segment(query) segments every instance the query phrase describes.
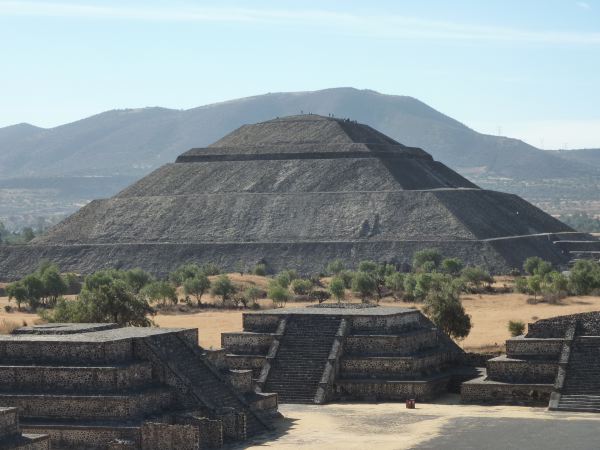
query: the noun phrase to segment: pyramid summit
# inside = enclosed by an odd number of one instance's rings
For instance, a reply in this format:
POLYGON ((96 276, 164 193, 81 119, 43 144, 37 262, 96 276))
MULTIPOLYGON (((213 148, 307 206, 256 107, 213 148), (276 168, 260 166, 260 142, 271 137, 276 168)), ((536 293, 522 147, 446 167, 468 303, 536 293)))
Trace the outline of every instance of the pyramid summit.
POLYGON ((436 247, 445 255, 459 257, 471 264, 482 265, 497 273, 519 267, 528 256, 539 256, 561 266, 571 257, 567 243, 589 241, 589 236, 577 232, 515 195, 481 189, 420 149, 404 146, 372 128, 350 120, 309 114, 280 118, 239 128, 206 148, 192 149, 180 155, 174 163, 166 164, 113 197, 92 202, 26 246, 0 248, 0 273, 10 280, 35 268, 41 258, 56 261, 62 270, 87 273, 106 267, 140 267, 161 276, 186 261, 213 262, 226 269, 263 262, 272 270, 295 268, 304 273, 319 272, 333 258, 341 258, 353 265, 365 259, 409 264, 415 250, 436 247))

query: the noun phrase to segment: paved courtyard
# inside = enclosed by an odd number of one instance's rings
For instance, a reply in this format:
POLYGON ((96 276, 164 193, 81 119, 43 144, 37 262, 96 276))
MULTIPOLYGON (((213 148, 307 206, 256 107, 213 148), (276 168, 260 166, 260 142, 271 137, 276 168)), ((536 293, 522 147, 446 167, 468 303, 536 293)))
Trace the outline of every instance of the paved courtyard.
POLYGON ((435 404, 419 404, 415 410, 407 410, 402 403, 306 405, 280 405, 280 410, 285 417, 280 423, 277 431, 270 441, 257 441, 238 448, 309 449, 370 449, 374 450, 391 449, 451 449, 504 450, 508 449, 585 450, 599 448, 598 432, 600 425, 600 415, 589 414, 548 412, 543 408, 504 406, 487 407, 458 404, 458 395, 447 395, 435 404))

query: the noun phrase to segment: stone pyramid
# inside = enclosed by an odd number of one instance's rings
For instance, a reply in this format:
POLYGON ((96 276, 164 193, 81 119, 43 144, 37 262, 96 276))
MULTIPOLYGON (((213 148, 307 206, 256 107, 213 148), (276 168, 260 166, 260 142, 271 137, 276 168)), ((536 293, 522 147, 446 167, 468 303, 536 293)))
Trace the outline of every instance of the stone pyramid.
POLYGON ((408 263, 416 250, 435 247, 448 256, 454 256, 500 273, 522 265, 524 258, 536 255, 561 265, 571 258, 565 242, 590 240, 517 196, 481 189, 420 149, 404 146, 370 127, 350 120, 312 115, 280 118, 240 128, 206 148, 190 150, 109 199, 95 200, 27 246, 0 249, 0 275, 10 279, 28 272, 42 259, 56 260, 63 270, 85 273, 107 267, 140 267, 160 275, 187 261, 214 262, 224 269, 264 262, 272 270, 294 267, 304 273, 318 272, 332 259, 341 258, 353 265, 364 259, 408 263))

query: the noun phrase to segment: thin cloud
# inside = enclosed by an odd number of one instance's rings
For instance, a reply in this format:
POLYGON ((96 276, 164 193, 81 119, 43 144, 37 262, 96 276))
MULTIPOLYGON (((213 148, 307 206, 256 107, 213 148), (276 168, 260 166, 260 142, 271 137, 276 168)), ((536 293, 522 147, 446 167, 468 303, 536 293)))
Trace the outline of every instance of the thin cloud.
POLYGON ((591 10, 591 5, 589 3, 582 1, 578 1, 580 2, 576 2, 576 5, 583 9, 589 10, 590 8, 591 10))
MULTIPOLYGON (((105 20, 122 20, 168 22, 210 22, 284 25, 320 27, 327 33, 338 33, 353 36, 364 36, 389 39, 423 39, 436 40, 512 42, 549 44, 600 45, 600 33, 590 32, 536 31, 499 27, 474 25, 421 19, 397 15, 382 15, 354 14, 322 10, 288 10, 236 8, 208 8, 188 7, 170 8, 147 6, 142 7, 122 6, 81 5, 66 3, 52 3, 33 1, 0 1, 0 16, 35 16, 105 20)), ((579 7, 590 6, 585 2, 578 2, 579 7)))

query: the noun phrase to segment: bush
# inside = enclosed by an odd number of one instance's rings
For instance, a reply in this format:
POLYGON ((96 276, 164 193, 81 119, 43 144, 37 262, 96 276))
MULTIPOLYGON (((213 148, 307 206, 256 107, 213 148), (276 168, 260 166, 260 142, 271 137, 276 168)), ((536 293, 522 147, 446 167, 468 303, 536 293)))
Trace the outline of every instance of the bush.
POLYGON ((244 291, 244 297, 248 300, 250 307, 254 307, 258 299, 262 297, 263 293, 264 292, 256 287, 253 286, 248 288, 244 291))
POLYGON ((367 303, 374 293, 376 289, 376 283, 373 277, 368 273, 359 271, 355 273, 352 283, 352 290, 358 294, 362 298, 363 303, 367 303))
POLYGON ((293 292, 298 295, 308 295, 312 289, 312 283, 310 280, 296 279, 292 281, 291 286, 292 292, 293 292))
POLYGON ((329 288, 330 293, 338 300, 338 303, 342 301, 345 297, 345 286, 344 281, 341 277, 337 276, 333 277, 330 283, 329 288))
POLYGON ((225 305, 225 303, 236 291, 235 287, 227 275, 223 274, 218 277, 212 284, 211 293, 215 296, 220 296, 222 300, 222 304, 225 305))
POLYGON ((441 268, 444 273, 454 276, 459 276, 464 267, 464 264, 462 260, 457 258, 445 258, 441 263, 441 268))
POLYGON ((310 297, 314 300, 318 301, 319 304, 323 303, 331 297, 330 293, 324 290, 315 290, 311 293, 310 297))
POLYGON ((273 283, 268 291, 268 296, 274 303, 276 307, 282 307, 286 304, 289 299, 289 293, 287 289, 277 283, 273 283))
POLYGON ((182 286, 186 280, 191 279, 199 275, 203 272, 201 268, 198 264, 194 263, 186 263, 181 265, 174 271, 169 274, 169 279, 174 285, 178 286, 182 286))
POLYGON ((519 336, 523 334, 525 329, 525 324, 521 321, 514 321, 510 320, 508 323, 508 329, 512 337, 514 337, 519 336))
POLYGON ((327 264, 326 269, 326 273, 330 275, 337 275, 341 272, 345 270, 345 265, 342 259, 335 259, 327 264))
POLYGON ((581 260, 576 262, 570 272, 569 283, 569 290, 576 295, 587 295, 596 289, 600 289, 600 264, 589 260, 581 260))
POLYGON ((441 253, 436 249, 424 249, 414 253, 412 263, 414 271, 420 271, 425 263, 431 263, 433 264, 428 264, 427 268, 436 268, 440 265, 442 258, 441 253))
POLYGON ((10 313, 12 312, 12 306, 9 305, 5 305, 4 308, 5 312, 10 313))
POLYGON ((405 278, 404 274, 398 272, 392 273, 394 274, 388 275, 385 279, 385 284, 386 288, 390 290, 393 296, 396 300, 400 300, 402 298, 404 291, 404 286, 405 278))
POLYGON ((147 298, 150 303, 160 302, 164 308, 169 300, 172 304, 177 304, 178 300, 176 290, 174 286, 170 283, 166 281, 156 281, 145 286, 141 292, 143 296, 147 298))
POLYGON ((523 266, 524 272, 530 275, 538 275, 543 276, 552 271, 552 266, 549 262, 545 261, 538 257, 530 257, 525 260, 523 266))
POLYGON ((456 339, 460 339, 466 337, 469 333, 472 326, 470 317, 465 311, 459 298, 459 294, 454 286, 450 283, 444 283, 441 285, 437 285, 429 291, 425 300, 424 312, 437 327, 449 336, 456 339))
POLYGON ((378 264, 371 260, 360 261, 358 268, 358 271, 372 274, 372 273, 376 272, 378 264))
POLYGON ((221 274, 221 270, 216 264, 212 263, 205 263, 200 267, 200 271, 206 275, 207 276, 215 276, 221 274))
POLYGON ((197 306, 200 307, 201 305, 201 297, 209 290, 211 285, 210 281, 204 273, 200 273, 192 278, 186 279, 183 284, 184 290, 185 295, 191 295, 196 298, 197 306))
POLYGON ((254 268, 253 271, 252 271, 254 275, 261 276, 266 276, 267 270, 266 264, 262 263, 258 263, 254 268))
POLYGON ((467 289, 471 292, 480 292, 483 285, 485 284, 489 287, 494 282, 493 278, 488 271, 480 267, 473 267, 469 266, 464 268, 461 273, 461 277, 464 282, 467 289))
POLYGON ((528 294, 530 293, 528 283, 528 281, 526 277, 519 277, 515 279, 515 281, 514 290, 519 293, 528 294))

